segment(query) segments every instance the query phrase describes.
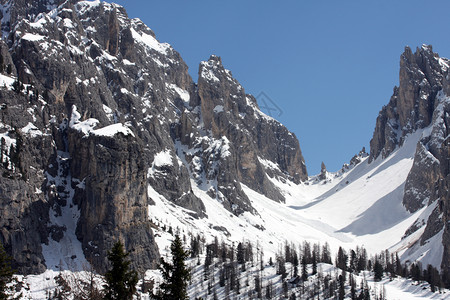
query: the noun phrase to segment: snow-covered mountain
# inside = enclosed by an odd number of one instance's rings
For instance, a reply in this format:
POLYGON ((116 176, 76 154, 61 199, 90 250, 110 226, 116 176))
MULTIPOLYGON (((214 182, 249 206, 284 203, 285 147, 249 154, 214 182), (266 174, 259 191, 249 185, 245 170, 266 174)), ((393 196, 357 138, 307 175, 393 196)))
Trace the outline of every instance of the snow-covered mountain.
POLYGON ((123 7, 99 1, 44 0, 31 3, 21 0, 2 0, 0 10, 2 37, 0 44, 1 157, 0 202, 0 240, 14 259, 16 268, 24 274, 63 269, 78 270, 89 264, 100 273, 107 268, 106 253, 117 239, 123 240, 135 268, 142 272, 155 267, 159 256, 166 254, 172 237, 164 228, 202 236, 211 241, 217 238, 228 244, 249 241, 264 249, 266 257, 274 257, 280 246, 286 243, 327 242, 334 254, 338 247, 353 248, 363 245, 372 255, 388 248, 391 253, 398 253, 403 262, 420 261, 424 266, 431 264, 444 272, 450 269, 448 217, 449 153, 448 139, 450 86, 447 77, 449 61, 438 56, 430 46, 423 46, 414 53, 407 47, 401 57, 399 86, 377 119, 369 156, 363 150, 338 172, 329 174, 324 168, 319 176, 308 176, 297 137, 277 121, 261 112, 253 96, 249 95, 215 54, 200 64, 197 84, 192 80, 180 55, 168 44, 159 42, 152 31, 138 19, 129 19, 123 7))

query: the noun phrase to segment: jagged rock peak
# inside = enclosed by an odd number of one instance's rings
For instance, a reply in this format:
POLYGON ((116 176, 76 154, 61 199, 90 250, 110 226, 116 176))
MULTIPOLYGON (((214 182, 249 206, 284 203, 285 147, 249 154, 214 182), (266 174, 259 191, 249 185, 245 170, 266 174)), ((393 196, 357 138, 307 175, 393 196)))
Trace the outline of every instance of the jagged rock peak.
POLYGON ((237 137, 229 130, 237 127, 241 131, 245 128, 247 132, 251 133, 252 139, 256 140, 259 147, 260 157, 270 160, 279 165, 281 170, 292 176, 296 182, 307 179, 307 171, 298 141, 293 133, 289 132, 282 124, 260 111, 256 99, 252 95, 246 94, 244 89, 241 85, 223 65, 220 57, 212 55, 208 61, 200 62, 199 71, 198 88, 205 128, 212 130, 213 135, 217 136, 226 135, 231 142, 237 137), (282 153, 287 155, 280 155, 282 153))
POLYGON ((443 81, 447 72, 449 64, 449 60, 442 58, 437 54, 432 51, 432 47, 428 45, 423 45, 413 53, 409 47, 405 47, 405 51, 400 58, 399 87, 395 87, 392 95, 389 104, 382 108, 377 119, 373 137, 370 143, 370 162, 379 156, 386 157, 398 146, 402 145, 404 138, 407 134, 411 133, 418 129, 425 128, 430 124, 435 106, 437 92, 443 87, 443 81))
POLYGON ((209 61, 215 61, 221 64, 222 64, 222 61, 220 56, 215 56, 217 55, 212 54, 209 59, 209 61))
POLYGON ((319 177, 320 180, 325 180, 327 176, 327 170, 325 165, 323 161, 321 164, 321 171, 319 177))
POLYGON ((377 119, 375 130, 371 143, 370 162, 380 156, 384 158, 391 154, 396 148, 402 145, 407 135, 421 130, 415 150, 413 164, 408 174, 405 184, 402 204, 409 212, 414 213, 425 207, 430 208, 425 216, 420 216, 412 226, 406 231, 405 236, 417 233, 416 242, 405 252, 404 257, 418 257, 424 255, 418 251, 434 237, 443 244, 443 256, 441 266, 441 270, 448 270, 450 265, 449 221, 449 171, 448 158, 450 151, 448 140, 450 119, 450 100, 448 96, 450 91, 450 84, 448 76, 450 61, 433 52, 431 45, 423 45, 414 52, 407 46, 400 58, 399 87, 395 87, 389 103, 381 111, 377 119))
POLYGON ((231 71, 224 68, 221 57, 215 55, 211 55, 207 61, 202 61, 199 66, 199 80, 205 80, 211 83, 218 83, 222 80, 229 80, 236 84, 241 91, 242 87, 233 77, 231 71))

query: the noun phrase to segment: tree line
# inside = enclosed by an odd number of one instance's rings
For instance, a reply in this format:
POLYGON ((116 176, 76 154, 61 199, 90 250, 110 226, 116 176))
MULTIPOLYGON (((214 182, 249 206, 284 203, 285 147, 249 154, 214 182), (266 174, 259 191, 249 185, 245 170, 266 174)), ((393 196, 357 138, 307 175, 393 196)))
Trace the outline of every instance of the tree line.
MULTIPOLYGON (((328 242, 324 244, 304 242, 299 244, 285 242, 274 256, 266 258, 262 246, 246 241, 228 244, 215 238, 209 244, 201 235, 183 235, 175 234, 170 249, 170 259, 161 258, 159 266, 163 281, 155 288, 155 284, 143 280, 139 295, 147 294, 150 299, 188 299, 188 285, 196 286, 194 293, 197 299, 218 299, 218 295, 225 299, 240 297, 248 299, 271 299, 277 297, 289 299, 318 298, 385 299, 385 293, 383 288, 373 292, 367 283, 367 276, 372 276, 376 282, 384 278, 405 277, 421 282, 428 282, 432 293, 448 286, 447 272, 441 273, 429 264, 425 269, 418 263, 402 264, 397 253, 390 253, 386 250, 376 255, 369 257, 364 246, 346 251, 341 246, 333 260, 328 242), (335 268, 333 272, 323 272, 322 266, 334 264, 335 268), (270 276, 266 270, 273 270, 277 277, 270 276), (188 261, 193 262, 195 266, 187 266, 188 261)), ((88 272, 90 278, 84 279, 69 280, 60 273, 56 279, 59 287, 48 295, 48 299, 132 299, 138 290, 138 274, 132 268, 123 244, 119 241, 112 247, 107 256, 110 263, 110 269, 103 275, 104 285, 100 287, 95 284, 95 272, 88 272), (80 288, 74 289, 73 282, 78 282, 80 288)), ((6 299, 12 292, 7 288, 13 279, 13 271, 10 266, 10 259, 1 246, 0 251, 0 299, 6 299)))

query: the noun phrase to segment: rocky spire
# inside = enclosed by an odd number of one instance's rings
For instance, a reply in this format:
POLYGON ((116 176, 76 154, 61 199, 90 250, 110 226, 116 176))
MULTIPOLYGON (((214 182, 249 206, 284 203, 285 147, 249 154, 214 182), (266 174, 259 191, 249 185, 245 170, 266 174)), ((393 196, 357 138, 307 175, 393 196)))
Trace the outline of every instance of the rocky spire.
POLYGON ((201 63, 199 68, 198 91, 204 128, 210 130, 215 139, 226 137, 230 142, 230 149, 232 160, 236 162, 234 169, 239 180, 253 189, 262 193, 268 197, 277 201, 283 201, 284 198, 279 191, 270 181, 268 177, 278 176, 290 179, 297 183, 307 179, 307 171, 298 141, 293 133, 289 132, 282 124, 261 112, 256 103, 256 99, 252 95, 246 94, 244 89, 237 80, 233 78, 231 72, 224 68, 220 57, 212 55, 209 60, 201 63))
POLYGON ((415 151, 413 165, 407 177, 404 189, 403 204, 408 211, 415 212, 426 206, 435 207, 427 219, 418 219, 414 225, 406 231, 407 236, 422 229, 423 233, 415 245, 405 252, 405 256, 415 256, 414 252, 421 246, 429 242, 432 237, 436 237, 441 232, 443 233, 441 242, 444 249, 441 268, 447 270, 450 266, 450 229, 448 225, 449 215, 448 211, 449 203, 448 191, 449 171, 448 159, 450 154, 450 149, 448 144, 449 126, 450 101, 448 97, 450 89, 447 77, 450 61, 435 54, 430 46, 424 45, 413 53, 410 48, 406 47, 400 61, 400 85, 396 87, 388 105, 384 106, 377 119, 374 134, 371 141, 370 162, 379 157, 385 158, 401 145, 407 135, 421 129, 427 128, 422 134, 415 151))
POLYGON ((384 106, 380 112, 377 119, 373 137, 370 143, 370 156, 369 160, 372 161, 379 156, 386 157, 398 146, 402 144, 406 135, 429 125, 431 121, 437 93, 442 88, 442 84, 447 68, 443 63, 445 60, 439 57, 438 54, 434 53, 431 46, 424 45, 420 48, 417 48, 414 54, 409 47, 405 47, 405 50, 400 59, 399 86, 394 88, 393 94, 388 105, 384 106))
POLYGON ((325 165, 323 161, 321 164, 321 171, 319 177, 320 180, 325 180, 327 177, 327 170, 325 165))

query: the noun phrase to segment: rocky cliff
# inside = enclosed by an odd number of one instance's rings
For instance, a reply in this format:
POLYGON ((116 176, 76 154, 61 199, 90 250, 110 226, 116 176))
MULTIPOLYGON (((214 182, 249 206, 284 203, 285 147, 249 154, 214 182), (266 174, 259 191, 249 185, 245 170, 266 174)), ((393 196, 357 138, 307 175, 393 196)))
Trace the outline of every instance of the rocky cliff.
POLYGON ((449 120, 450 104, 448 96, 450 91, 448 72, 450 61, 433 52, 431 46, 424 45, 414 53, 407 47, 401 56, 400 65, 400 86, 394 88, 394 92, 388 105, 382 109, 377 119, 374 135, 371 141, 370 161, 379 157, 383 158, 391 154, 397 147, 401 146, 406 136, 411 133, 420 130, 422 133, 416 149, 413 166, 406 180, 403 199, 403 204, 409 212, 415 212, 426 206, 431 207, 431 213, 416 221, 415 225, 407 231, 407 235, 416 232, 423 231, 416 243, 404 256, 409 255, 421 246, 429 242, 431 238, 438 237, 444 249, 441 270, 450 270, 450 246, 448 222, 449 212, 449 156, 450 150, 448 142, 450 119, 449 120))
MULTIPOLYGON (((241 185, 245 185, 276 201, 284 201, 283 193, 270 181, 274 177, 299 183, 308 176, 297 138, 278 122, 260 112, 254 97, 245 93, 244 89, 223 66, 220 57, 214 56, 200 64, 198 83, 194 83, 182 58, 170 45, 158 41, 152 31, 138 19, 129 19, 123 7, 99 1, 51 0, 32 1, 2 0, 0 10, 2 34, 0 67, 1 137, 0 223, 2 228, 0 240, 13 256, 18 270, 23 273, 37 273, 51 267, 46 250, 52 242, 72 237, 71 244, 79 243, 85 257, 99 272, 107 269, 106 254, 116 240, 123 241, 136 269, 141 271, 154 267, 159 255, 151 227, 153 200, 147 192, 149 186, 174 204, 189 210, 194 218, 205 218, 205 204, 191 191, 194 183, 236 215, 254 210, 241 185)), ((68 251, 62 263, 69 267, 75 255, 68 251)))

